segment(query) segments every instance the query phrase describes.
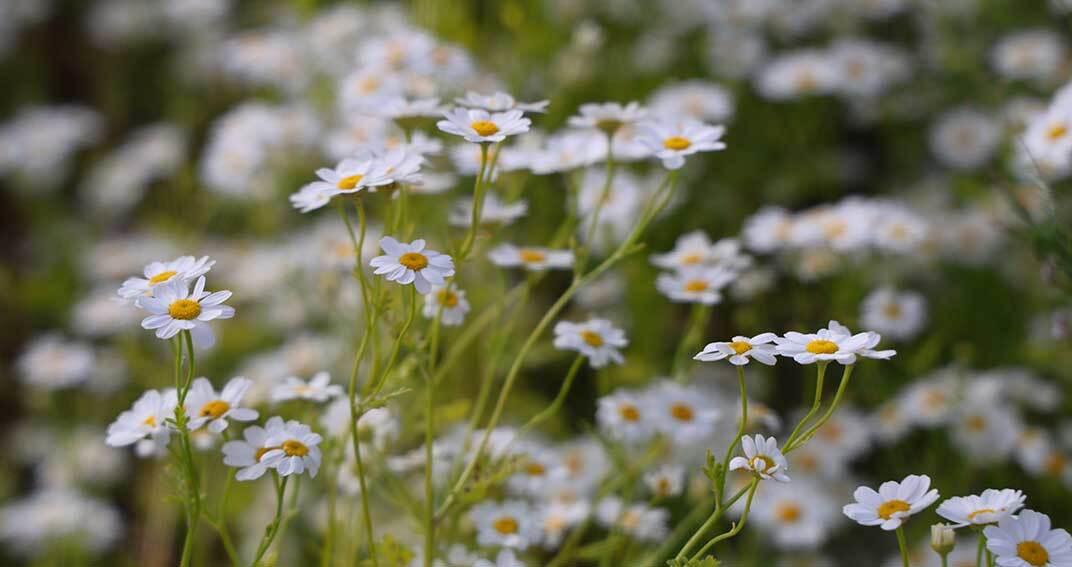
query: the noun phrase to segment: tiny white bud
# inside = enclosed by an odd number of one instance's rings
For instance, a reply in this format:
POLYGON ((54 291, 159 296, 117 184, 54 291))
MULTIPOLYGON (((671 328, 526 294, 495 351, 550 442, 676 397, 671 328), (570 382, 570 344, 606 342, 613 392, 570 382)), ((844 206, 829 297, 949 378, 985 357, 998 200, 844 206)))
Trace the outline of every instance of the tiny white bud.
POLYGON ((953 528, 949 525, 939 523, 931 526, 931 546, 934 551, 940 555, 944 556, 950 553, 955 547, 955 533, 953 528))

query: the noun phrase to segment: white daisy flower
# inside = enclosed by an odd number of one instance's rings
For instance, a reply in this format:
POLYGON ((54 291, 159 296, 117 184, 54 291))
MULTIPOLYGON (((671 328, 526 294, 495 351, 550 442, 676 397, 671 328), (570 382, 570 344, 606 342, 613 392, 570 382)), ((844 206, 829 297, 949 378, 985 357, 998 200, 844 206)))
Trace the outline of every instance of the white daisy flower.
MULTIPOLYGON (((769 537, 777 547, 788 550, 815 549, 823 544, 839 521, 836 502, 823 485, 814 480, 799 479, 791 483, 767 483, 756 494, 749 519, 769 537)), ((733 509, 739 514, 743 504, 739 500, 733 509)))
POLYGON ((91 378, 99 359, 90 345, 77 341, 67 340, 57 334, 48 334, 34 338, 19 356, 16 365, 21 380, 25 383, 38 387, 49 389, 58 389, 72 387, 84 383, 91 378))
POLYGON ((410 99, 400 96, 394 96, 381 101, 372 108, 370 113, 383 118, 388 118, 396 121, 417 118, 427 118, 436 117, 444 112, 440 99, 434 97, 426 98, 410 99))
POLYGON ((207 378, 198 378, 194 380, 183 404, 189 418, 188 429, 195 430, 206 424, 212 433, 219 433, 228 427, 228 418, 240 421, 251 421, 257 418, 259 412, 240 406, 242 398, 252 384, 252 380, 242 377, 236 377, 229 381, 218 395, 207 378))
POLYGON ((925 475, 910 475, 900 482, 888 481, 882 484, 878 492, 866 486, 858 487, 854 493, 856 503, 845 505, 843 511, 846 516, 864 526, 880 526, 883 530, 891 531, 900 527, 906 519, 932 505, 939 497, 938 491, 930 488, 930 478, 925 475))
POLYGON ((491 95, 485 95, 472 91, 467 91, 466 95, 455 99, 456 103, 465 107, 482 109, 489 112, 503 112, 511 110, 517 110, 534 113, 545 113, 550 100, 544 100, 527 103, 517 101, 509 94, 502 92, 496 92, 491 95))
POLYGON ((307 184, 289 197, 293 206, 303 212, 309 212, 325 205, 336 195, 354 194, 363 190, 371 190, 375 187, 387 185, 393 182, 393 178, 387 174, 385 166, 372 156, 367 156, 362 159, 348 158, 342 160, 333 168, 320 168, 315 172, 319 180, 307 184))
POLYGON ((713 126, 694 120, 686 119, 674 121, 645 122, 638 126, 638 142, 648 148, 654 156, 662 160, 664 166, 668 169, 679 169, 684 165, 686 156, 701 152, 725 150, 726 145, 720 140, 725 131, 724 126, 713 126))
POLYGON ((609 497, 599 502, 596 511, 596 517, 602 525, 608 528, 616 527, 637 540, 649 542, 658 541, 668 535, 669 531, 668 527, 669 513, 666 509, 651 507, 644 503, 636 503, 628 504, 616 497, 609 497))
POLYGON ((596 418, 601 430, 614 439, 629 443, 644 442, 654 434, 654 412, 647 401, 641 396, 636 393, 623 389, 619 389, 598 399, 597 404, 596 418))
POLYGON ((513 550, 509 549, 503 549, 499 551, 494 562, 486 559, 480 559, 473 563, 473 567, 525 567, 525 563, 518 558, 513 550))
POLYGON ((568 471, 556 451, 539 445, 525 443, 530 446, 520 451, 521 455, 518 471, 507 480, 507 486, 511 492, 521 495, 526 495, 539 498, 546 498, 548 492, 551 487, 559 484, 568 476, 568 471))
POLYGON ((702 81, 688 81, 661 87, 652 95, 650 104, 653 114, 661 116, 679 116, 683 114, 697 120, 723 121, 729 119, 734 111, 734 100, 732 94, 726 89, 716 84, 702 81))
POLYGON ((708 439, 714 432, 720 413, 711 403, 710 398, 695 388, 681 385, 665 379, 648 390, 654 415, 656 429, 678 444, 688 445, 708 439))
POLYGON ((196 258, 192 256, 183 256, 167 262, 153 262, 144 267, 144 278, 133 277, 125 280, 118 291, 118 295, 125 299, 133 300, 143 296, 151 296, 155 287, 174 278, 185 280, 191 280, 208 273, 216 262, 207 256, 196 258))
POLYGON ((646 117, 647 111, 637 102, 633 101, 625 105, 615 102, 582 104, 579 109, 578 114, 568 119, 568 125, 577 128, 592 128, 600 130, 608 134, 612 134, 625 125, 633 124, 646 117))
POLYGON ((195 346, 205 348, 213 346, 215 339, 207 321, 232 318, 235 312, 233 307, 222 305, 231 295, 231 291, 204 292, 205 276, 199 276, 191 293, 187 280, 174 279, 155 288, 153 297, 139 297, 136 305, 152 313, 141 322, 143 328, 150 330, 155 329, 157 338, 168 340, 184 330, 190 330, 195 346))
POLYGON ((989 526, 984 529, 988 550, 995 555, 997 564, 1001 567, 1072 567, 1072 538, 1065 529, 1051 529, 1051 522, 1049 516, 1030 510, 1025 510, 1015 517, 1008 516, 1000 520, 997 526, 989 526))
POLYGON ((702 303, 706 305, 714 305, 722 301, 721 289, 736 279, 736 273, 721 267, 691 266, 672 273, 663 273, 658 276, 655 283, 658 291, 675 302, 684 303, 702 303))
POLYGON ((277 416, 269 419, 264 427, 256 426, 247 427, 243 432, 243 439, 229 441, 224 444, 221 449, 224 456, 224 464, 241 469, 235 473, 235 478, 240 481, 254 480, 261 477, 269 468, 264 459, 265 453, 275 448, 267 443, 269 437, 272 432, 282 431, 284 427, 283 419, 277 416))
POLYGON ((504 141, 507 137, 528 132, 531 124, 530 120, 524 117, 522 110, 513 110, 502 112, 490 113, 484 110, 474 109, 455 109, 442 113, 447 120, 440 120, 437 124, 438 128, 447 133, 463 137, 467 141, 475 143, 494 143, 504 141))
POLYGON ((491 502, 483 502, 473 507, 468 514, 477 531, 477 543, 482 546, 498 546, 523 550, 536 543, 540 535, 540 526, 529 504, 520 500, 509 500, 501 503, 491 502))
POLYGON ((817 333, 807 334, 796 332, 789 332, 783 337, 775 338, 778 354, 792 358, 800 364, 811 364, 817 361, 836 361, 844 365, 855 364, 858 355, 870 358, 888 358, 894 355, 896 351, 874 351, 873 347, 882 339, 876 332, 866 332, 853 335, 845 328, 835 321, 830 321, 830 328, 820 329, 817 333))
POLYGON ((554 346, 560 349, 577 351, 587 357, 592 368, 602 368, 610 362, 622 364, 624 359, 619 350, 627 346, 628 341, 623 330, 614 326, 609 320, 595 318, 581 323, 562 321, 557 323, 554 329, 554 346))
POLYGON ((463 323, 466 315, 470 310, 470 305, 466 297, 466 292, 454 286, 433 286, 431 293, 426 295, 422 313, 425 318, 432 319, 441 311, 440 320, 444 326, 457 326, 463 323))
POLYGON ((772 479, 781 482, 789 482, 790 478, 784 473, 788 468, 788 462, 777 445, 777 440, 773 437, 767 438, 758 434, 753 438, 745 435, 741 440, 741 446, 745 457, 734 457, 729 464, 729 470, 736 470, 741 469, 750 471, 764 480, 772 479))
POLYGON ((773 343, 777 337, 774 333, 767 332, 752 337, 734 336, 730 342, 713 342, 706 345, 702 351, 694 356, 694 360, 707 362, 727 359, 731 364, 739 366, 748 364, 751 358, 767 365, 774 365, 776 361, 776 347, 773 343))
POLYGON ((861 325, 896 340, 912 339, 922 329, 927 317, 925 297, 915 292, 899 292, 891 288, 884 287, 875 290, 864 299, 861 309, 861 325))
POLYGON ((742 270, 748 268, 752 263, 751 257, 741 253, 741 242, 734 238, 723 239, 713 244, 708 235, 702 229, 679 236, 672 251, 662 254, 653 254, 650 259, 652 264, 663 269, 676 270, 698 265, 718 265, 735 270, 742 270))
POLYGON ((290 420, 281 427, 268 430, 268 435, 264 442, 269 449, 260 457, 265 466, 276 469, 280 476, 299 475, 308 470, 312 478, 316 477, 321 461, 321 453, 318 445, 322 439, 320 435, 313 432, 310 427, 294 420, 290 420))
POLYGON ((520 247, 507 243, 503 243, 488 252, 489 259, 496 265, 502 267, 523 267, 527 270, 534 271, 549 269, 571 269, 574 260, 572 251, 566 250, 556 250, 540 247, 520 247))
POLYGON ((675 464, 667 464, 647 473, 643 477, 644 483, 653 494, 660 498, 667 498, 676 496, 682 493, 685 475, 685 470, 681 465, 675 464))
POLYGON ((144 457, 165 454, 171 431, 168 421, 174 418, 177 401, 176 390, 170 389, 163 392, 152 390, 147 391, 135 402, 130 410, 122 412, 107 430, 106 444, 113 447, 119 447, 136 444, 135 450, 138 455, 144 457))
POLYGON ((958 527, 994 524, 1015 513, 1023 507, 1026 496, 1020 490, 1008 489, 997 490, 993 489, 986 489, 982 494, 950 498, 941 503, 937 509, 938 515, 951 521, 958 527))
POLYGON ((407 244, 400 242, 386 235, 380 241, 380 246, 386 254, 373 258, 369 264, 375 268, 374 274, 383 276, 389 281, 395 281, 402 285, 413 284, 419 294, 423 295, 429 293, 434 285, 444 285, 446 278, 455 274, 452 258, 448 255, 425 249, 425 240, 419 239, 407 244))
POLYGON ((344 393, 341 385, 331 384, 330 374, 325 371, 318 372, 307 382, 295 376, 284 377, 283 383, 274 387, 271 393, 272 402, 279 402, 297 399, 307 400, 319 403, 325 402, 344 393))

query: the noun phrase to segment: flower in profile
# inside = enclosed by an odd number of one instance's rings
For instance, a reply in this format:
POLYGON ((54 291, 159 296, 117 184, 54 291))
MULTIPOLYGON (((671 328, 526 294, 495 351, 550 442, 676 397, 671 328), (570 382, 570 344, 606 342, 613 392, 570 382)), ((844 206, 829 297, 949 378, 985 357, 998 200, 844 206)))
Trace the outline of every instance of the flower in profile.
POLYGON ((684 469, 681 465, 675 464, 667 464, 645 474, 643 478, 644 483, 653 494, 660 498, 674 497, 682 493, 685 475, 684 469))
POLYGON ((488 257, 495 265, 503 267, 523 267, 527 270, 534 271, 549 269, 568 269, 572 267, 574 259, 572 251, 566 250, 557 250, 541 247, 520 247, 507 243, 503 243, 488 252, 488 257))
POLYGON ((726 145, 720 140, 725 131, 724 126, 712 126, 695 120, 687 119, 676 121, 653 121, 641 123, 638 127, 638 142, 647 148, 656 157, 662 160, 664 166, 668 169, 679 169, 684 165, 686 156, 701 152, 725 150, 726 145))
POLYGON ((672 273, 664 273, 659 275, 656 280, 656 289, 676 303, 701 303, 707 305, 713 305, 722 301, 721 289, 733 281, 737 277, 736 273, 721 267, 691 266, 672 273))
POLYGON ((986 525, 998 523, 1002 519, 1015 513, 1023 507, 1026 496, 1020 491, 1012 489, 986 489, 979 495, 972 495, 961 497, 952 497, 941 503, 937 509, 938 515, 954 523, 954 527, 963 527, 971 525, 986 525))
POLYGON ((536 543, 540 535, 540 526, 529 504, 520 500, 509 500, 501 503, 491 502, 483 502, 473 507, 468 514, 477 531, 477 543, 482 546, 498 546, 523 550, 536 543))
POLYGON ((168 420, 174 418, 177 401, 176 390, 171 389, 163 392, 152 390, 147 391, 135 402, 130 410, 122 412, 107 430, 106 444, 113 447, 119 447, 136 444, 135 450, 138 455, 144 457, 165 454, 171 431, 168 420))
POLYGON ((544 100, 527 103, 517 101, 509 94, 502 92, 496 92, 490 95, 485 95, 472 91, 467 91, 465 96, 456 98, 455 102, 464 107, 481 109, 490 112, 503 112, 513 110, 519 110, 523 112, 544 113, 549 104, 549 100, 544 100))
POLYGON ((582 128, 592 128, 600 130, 609 135, 613 134, 623 126, 633 124, 644 118, 648 112, 637 102, 633 101, 625 105, 616 102, 598 103, 587 103, 580 106, 578 114, 569 118, 568 123, 571 127, 582 128))
POLYGON ((344 393, 340 385, 330 383, 331 379, 329 373, 325 371, 318 372, 307 382, 295 376, 284 377, 283 383, 276 386, 271 393, 272 402, 278 402, 299 399, 321 403, 344 393))
POLYGON ((466 297, 465 291, 453 286, 433 286, 431 293, 425 295, 425 303, 422 309, 422 313, 425 318, 434 319, 440 311, 440 323, 446 326, 456 326, 461 325, 470 309, 470 305, 466 297))
POLYGON ((198 259, 192 256, 183 256, 167 262, 153 262, 144 267, 144 278, 133 277, 125 280, 118 291, 118 295, 125 299, 134 300, 143 296, 151 296, 156 286, 174 279, 191 280, 207 273, 216 262, 205 255, 198 259))
POLYGON ((846 516, 865 526, 879 526, 884 530, 891 531, 900 527, 907 518, 932 505, 939 497, 938 491, 930 488, 930 478, 925 475, 910 475, 900 482, 888 481, 882 484, 878 492, 868 487, 860 486, 854 493, 855 503, 845 505, 843 511, 846 516))
POLYGON ((184 402, 184 407, 189 418, 188 429, 195 430, 206 424, 212 433, 219 433, 228 427, 228 418, 238 421, 251 421, 257 418, 258 412, 240 405, 242 398, 252 384, 252 380, 242 377, 236 377, 229 381, 218 395, 207 378, 198 378, 193 382, 184 402))
POLYGON ((422 238, 409 243, 402 243, 391 237, 385 236, 380 241, 380 246, 386 254, 375 257, 369 263, 375 269, 374 274, 383 276, 389 281, 394 281, 402 285, 413 284, 417 292, 422 295, 429 293, 434 285, 444 285, 446 277, 454 276, 454 266, 451 256, 425 249, 425 242, 422 238))
POLYGON ((987 549, 995 556, 997 565, 1001 567, 1067 567, 1072 565, 1072 538, 1065 529, 1051 529, 1051 521, 1047 515, 1030 510, 1024 510, 1017 516, 1007 516, 1001 519, 996 526, 989 526, 984 529, 987 549))
POLYGON ((560 349, 576 351, 587 357, 592 368, 602 368, 610 362, 621 364, 625 361, 619 349, 624 348, 628 343, 623 330, 614 326, 609 320, 596 318, 580 323, 562 321, 558 322, 554 329, 554 346, 560 349))
POLYGON ((304 213, 323 207, 336 195, 354 194, 364 190, 370 190, 375 187, 387 185, 393 182, 392 176, 387 175, 385 166, 369 154, 359 159, 351 158, 343 159, 333 168, 320 168, 315 172, 319 180, 307 184, 289 197, 292 205, 304 213))
POLYGON ((529 130, 532 121, 524 117, 521 110, 511 110, 504 112, 490 113, 484 110, 476 109, 454 109, 443 113, 445 120, 440 120, 437 124, 438 128, 447 133, 463 137, 467 141, 475 143, 490 143, 501 142, 509 136, 525 133, 529 130))
POLYGON ((241 481, 249 481, 262 477, 269 467, 264 461, 265 454, 272 448, 267 442, 271 432, 282 430, 285 426, 281 417, 271 417, 266 423, 265 427, 253 426, 245 428, 242 440, 232 440, 225 443, 221 449, 224 456, 224 465, 241 468, 235 475, 235 479, 241 481))
POLYGON ((749 267, 752 263, 751 257, 741 252, 741 242, 735 238, 722 239, 717 242, 713 243, 708 235, 700 229, 679 236, 673 249, 669 252, 661 254, 653 254, 650 259, 651 263, 658 267, 669 270, 683 269, 690 266, 705 265, 713 266, 718 265, 735 270, 742 270, 749 267))
POLYGON ((299 475, 308 470, 311 477, 316 477, 321 461, 321 453, 318 446, 322 439, 320 435, 312 431, 310 427, 295 420, 290 420, 281 426, 268 429, 264 445, 268 450, 261 455, 260 459, 266 467, 274 468, 280 476, 299 475))
POLYGON ((815 333, 807 334, 796 332, 789 332, 783 337, 775 338, 778 354, 792 358, 800 364, 811 364, 818 361, 836 361, 843 365, 855 364, 857 357, 888 359, 897 352, 891 350, 879 351, 872 350, 882 338, 879 334, 872 332, 854 334, 836 321, 831 320, 828 328, 821 329, 815 333))
POLYGON ((136 305, 152 313, 142 321, 142 327, 149 330, 155 329, 157 338, 166 340, 185 330, 191 333, 195 346, 206 348, 214 344, 215 338, 207 322, 217 319, 227 319, 233 317, 235 312, 233 307, 222 305, 231 295, 231 291, 204 292, 206 278, 202 275, 197 280, 191 293, 187 280, 174 279, 155 288, 153 297, 140 297, 136 305))
POLYGON ((748 364, 751 358, 767 365, 774 365, 776 361, 776 349, 773 343, 777 337, 774 333, 767 332, 752 337, 734 336, 730 342, 713 342, 706 345, 702 351, 694 356, 694 360, 707 362, 727 359, 731 364, 739 366, 748 364))
POLYGON ((760 478, 767 480, 772 479, 781 482, 789 482, 790 478, 784 473, 788 468, 788 462, 777 445, 777 441, 774 437, 766 438, 758 433, 754 438, 747 436, 742 437, 741 446, 745 457, 735 457, 730 461, 729 470, 736 470, 741 469, 750 471, 760 478))
POLYGON ((669 519, 669 513, 666 509, 652 507, 643 502, 627 503, 617 497, 608 497, 599 502, 595 515, 598 521, 607 528, 616 528, 621 530, 637 540, 649 542, 657 541, 667 536, 669 532, 667 524, 669 519))

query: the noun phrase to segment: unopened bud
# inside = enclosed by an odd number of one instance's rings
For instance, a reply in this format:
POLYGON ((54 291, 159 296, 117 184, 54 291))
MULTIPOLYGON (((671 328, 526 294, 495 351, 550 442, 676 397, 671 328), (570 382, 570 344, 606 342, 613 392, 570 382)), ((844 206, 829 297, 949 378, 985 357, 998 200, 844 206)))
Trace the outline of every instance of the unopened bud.
POLYGON ((934 551, 940 555, 944 556, 950 553, 955 547, 955 533, 952 526, 941 523, 931 525, 931 546, 934 551))

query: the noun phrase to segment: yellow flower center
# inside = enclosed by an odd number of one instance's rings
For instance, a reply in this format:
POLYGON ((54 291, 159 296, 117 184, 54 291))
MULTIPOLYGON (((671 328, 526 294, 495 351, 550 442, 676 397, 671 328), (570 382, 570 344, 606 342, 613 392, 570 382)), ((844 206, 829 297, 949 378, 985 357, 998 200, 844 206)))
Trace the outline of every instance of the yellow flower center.
POLYGON ((906 501, 894 499, 885 502, 879 506, 878 511, 879 517, 885 520, 890 519, 895 513, 902 512, 906 512, 910 510, 910 506, 906 501))
POLYGON ((964 424, 967 429, 974 432, 980 432, 986 429, 987 423, 983 417, 978 415, 974 415, 966 418, 964 424))
POLYGON ((776 509, 776 516, 779 521, 786 523, 794 523, 798 521, 802 515, 802 510, 798 504, 791 502, 786 502, 778 505, 776 509))
POLYGON ((201 308, 198 302, 188 299, 180 299, 173 302, 169 305, 168 312, 173 319, 182 320, 192 320, 201 314, 201 308))
POLYGON ((703 259, 703 255, 699 253, 693 252, 695 253, 689 253, 683 256, 680 262, 685 265, 692 265, 699 264, 703 259))
POLYGON ((805 347, 808 352, 815 354, 832 354, 837 352, 839 347, 835 342, 822 339, 817 339, 809 342, 805 347))
POLYGON ((1044 470, 1049 474, 1055 476, 1060 475, 1063 471, 1065 467, 1066 461, 1064 457, 1057 453, 1053 453, 1047 457, 1044 466, 1044 470))
POLYGON ((215 419, 220 417, 228 411, 230 407, 228 403, 222 400, 214 400, 203 405, 199 413, 201 417, 211 417, 215 419))
POLYGON ((744 341, 734 341, 728 344, 738 355, 744 354, 752 349, 752 345, 748 342, 744 341))
POLYGON ((664 148, 672 150, 679 151, 687 149, 691 146, 691 141, 686 138, 679 136, 672 136, 665 139, 663 142, 664 148))
POLYGON ((1037 567, 1043 567, 1049 563, 1049 555, 1047 550, 1037 542, 1033 541, 1022 541, 1017 546, 1017 555, 1026 562, 1031 565, 1037 567))
POLYGON ((1064 124, 1058 124, 1051 127, 1047 132, 1047 137, 1052 141, 1056 141, 1062 138, 1067 135, 1069 131, 1069 127, 1064 124))
POLYGON ((399 263, 406 268, 416 271, 424 269, 428 264, 428 260, 425 255, 415 252, 409 252, 399 256, 399 263))
POLYGON ((296 456, 301 457, 308 455, 309 449, 307 446, 299 441, 291 439, 284 442, 281 447, 285 454, 290 457, 296 456))
POLYGON ((152 286, 164 282, 168 280, 172 277, 178 273, 176 271, 168 270, 155 275, 149 279, 149 285, 152 286))
POLYGON ((519 524, 515 518, 507 516, 496 519, 493 523, 493 528, 501 534, 506 535, 516 534, 519 529, 519 524))
POLYGON ((669 494, 670 490, 670 481, 665 477, 660 477, 656 483, 656 492, 661 495, 665 495, 669 494))
POLYGON ((672 405, 670 411, 671 416, 678 421, 691 422, 694 417, 694 412, 690 406, 678 403, 672 405))
POLYGON ((903 313, 902 309, 899 304, 893 303, 889 303, 884 307, 883 311, 887 318, 892 319, 900 319, 903 313))
POLYGON ((519 252, 519 257, 523 263, 536 263, 544 261, 546 259, 546 255, 543 251, 528 249, 521 249, 519 252))
POLYGON ((261 447, 256 450, 255 455, 255 461, 260 462, 264 455, 268 452, 272 450, 279 449, 279 447, 261 447))
POLYGON ((441 290, 437 295, 437 299, 440 305, 449 308, 457 307, 458 302, 458 297, 454 292, 447 290, 441 290))
POLYGON ((150 427, 156 427, 157 425, 157 421, 155 417, 151 415, 144 419, 142 423, 150 427))
POLYGON ((358 175, 353 175, 342 178, 337 182, 337 188, 343 190, 349 190, 355 188, 362 179, 364 175, 356 174, 358 175))
POLYGON ((702 292, 708 289, 709 285, 705 280, 690 280, 685 283, 684 287, 685 291, 690 292, 702 292))
POLYGON ((619 407, 619 412, 623 420, 630 422, 637 422, 641 417, 639 409, 635 405, 629 404, 624 404, 619 407))
POLYGON ((991 509, 987 508, 976 510, 967 515, 967 519, 972 520, 976 517, 983 514, 991 514, 996 513, 996 510, 991 509))
POLYGON ((603 346, 604 342, 602 338, 598 333, 588 330, 584 330, 579 333, 584 342, 593 347, 598 347, 603 346))
POLYGON ((471 122, 470 127, 478 134, 485 137, 493 135, 499 132, 499 127, 493 122, 485 120, 479 120, 471 122))
POLYGON ((750 465, 752 469, 758 472, 766 472, 775 467, 774 461, 769 457, 765 455, 758 455, 751 460, 750 465))
POLYGON ((543 476, 546 471, 545 467, 541 464, 537 462, 530 462, 525 469, 526 474, 533 476, 543 476))

